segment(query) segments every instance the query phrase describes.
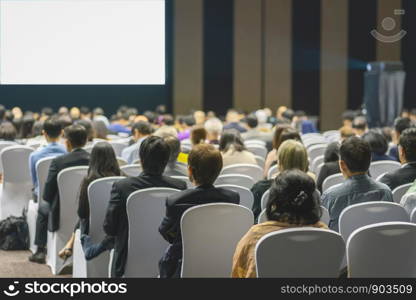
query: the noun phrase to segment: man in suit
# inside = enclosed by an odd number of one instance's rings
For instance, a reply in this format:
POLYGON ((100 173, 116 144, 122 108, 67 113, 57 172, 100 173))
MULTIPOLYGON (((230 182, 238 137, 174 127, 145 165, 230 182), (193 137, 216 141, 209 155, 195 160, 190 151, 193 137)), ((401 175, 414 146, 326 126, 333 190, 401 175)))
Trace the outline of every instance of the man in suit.
POLYGON ((194 147, 189 156, 188 161, 188 170, 189 176, 196 188, 179 193, 169 197, 166 201, 166 215, 159 228, 159 231, 165 240, 171 244, 166 253, 159 262, 160 278, 180 278, 182 253, 182 241, 180 227, 180 221, 182 216, 186 210, 194 206, 212 203, 227 203, 240 204, 239 194, 232 191, 221 188, 217 188, 213 185, 220 173, 223 165, 221 153, 212 145, 202 144, 194 147))
POLYGON ((35 243, 38 251, 29 257, 30 261, 42 264, 45 264, 47 237, 47 231, 54 232, 59 229, 60 219, 60 202, 57 179, 59 172, 70 167, 89 165, 89 153, 82 149, 85 145, 87 141, 87 131, 82 125, 73 125, 65 128, 66 146, 69 153, 55 158, 51 163, 46 183, 45 184, 43 196, 44 202, 40 201, 39 205, 37 221, 36 222, 36 228, 35 243))
POLYGON ((134 192, 139 190, 151 188, 171 188, 181 190, 185 190, 187 187, 185 182, 162 175, 168 162, 170 155, 170 149, 166 142, 160 137, 152 136, 144 140, 140 147, 139 154, 143 171, 139 176, 127 178, 114 183, 111 193, 111 199, 108 206, 104 223, 104 230, 107 235, 115 237, 115 250, 112 268, 112 277, 123 277, 128 251, 128 240, 129 230, 126 206, 128 197, 134 192))
POLYGON ((389 186, 391 190, 393 190, 398 187, 402 185, 414 182, 416 179, 416 128, 411 128, 404 130, 400 137, 398 149, 399 155, 400 160, 402 164, 401 168, 395 171, 387 173, 382 177, 380 181, 385 184, 389 186))

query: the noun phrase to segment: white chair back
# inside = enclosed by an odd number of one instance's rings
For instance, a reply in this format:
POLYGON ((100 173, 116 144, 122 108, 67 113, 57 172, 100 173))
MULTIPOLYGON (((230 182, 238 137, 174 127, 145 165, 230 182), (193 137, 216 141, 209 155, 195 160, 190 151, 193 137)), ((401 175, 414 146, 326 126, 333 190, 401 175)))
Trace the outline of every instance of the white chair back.
POLYGON ((414 193, 409 193, 403 196, 401 201, 400 204, 403 208, 404 207, 407 212, 411 215, 416 207, 416 192, 414 193))
POLYGON ((254 155, 259 156, 263 158, 266 158, 267 154, 267 149, 263 146, 251 144, 247 145, 246 146, 247 150, 254 154, 254 155))
POLYGON ((231 165, 226 167, 222 169, 221 175, 236 174, 240 174, 249 176, 253 178, 256 182, 261 180, 263 177, 263 170, 259 166, 251 164, 234 164, 236 165, 231 165))
POLYGON ((191 208, 184 213, 181 220, 181 226, 183 250, 182 271, 181 277, 186 278, 226 278, 230 277, 234 252, 239 241, 254 223, 254 219, 252 211, 242 206, 231 204, 222 204, 214 203, 191 208))
POLYGON ((320 174, 318 172, 317 174, 317 169, 320 164, 324 163, 324 155, 321 155, 317 157, 312 161, 311 166, 311 171, 318 175, 320 174))
POLYGON ((251 139, 253 140, 245 140, 244 143, 246 146, 256 145, 259 146, 266 147, 266 142, 262 140, 251 139))
POLYGON ((350 237, 347 243, 347 256, 349 275, 352 278, 416 278, 416 261, 413 254, 416 253, 416 224, 397 222, 383 223, 375 224, 363 227, 355 231, 350 237))
POLYGON ((266 209, 269 198, 270 192, 270 190, 267 190, 263 195, 261 199, 261 208, 262 210, 266 209))
POLYGON ((129 164, 128 163, 128 162, 124 159, 120 157, 117 157, 117 161, 119 166, 121 167, 129 164))
POLYGON ((272 179, 272 178, 278 171, 278 165, 275 165, 271 167, 270 168, 268 172, 267 179, 272 179))
POLYGON ((343 183, 345 179, 343 175, 344 174, 338 173, 340 174, 335 174, 330 176, 325 179, 322 185, 322 191, 324 192, 333 186, 343 183))
POLYGON ((341 236, 337 233, 332 231, 315 228, 305 228, 288 229, 270 233, 261 238, 256 246, 255 252, 257 275, 260 278, 337 278, 339 275, 340 266, 345 253, 345 244, 341 236))
POLYGON ((415 225, 416 221, 416 209, 414 209, 411 214, 410 220, 411 218, 411 223, 414 223, 415 225))
POLYGON ((355 230, 368 225, 385 222, 409 222, 409 216, 403 207, 398 204, 389 202, 368 202, 366 203, 362 203, 349 206, 343 210, 339 218, 339 227, 340 233, 346 242, 355 230))
POLYGON ((125 143, 118 142, 114 141, 110 141, 110 143, 114 150, 117 157, 121 157, 122 153, 123 150, 129 146, 125 143))
POLYGON ((251 189, 255 183, 255 182, 251 176, 245 175, 234 174, 230 174, 228 175, 222 175, 218 177, 214 185, 235 185, 251 189))
POLYGON ((239 194, 240 198, 240 205, 245 207, 249 209, 252 209, 254 200, 254 196, 250 189, 243 187, 235 185, 219 185, 216 187, 220 188, 224 188, 235 192, 239 194))
POLYGON ((394 202, 396 203, 400 203, 402 198, 407 192, 413 184, 414 183, 408 183, 410 184, 405 184, 400 186, 396 188, 392 191, 393 197, 394 202))
POLYGON ((128 253, 124 276, 128 278, 156 278, 159 274, 158 263, 169 244, 163 239, 158 230, 162 219, 165 216, 166 198, 180 191, 167 188, 152 188, 135 192, 130 195, 127 200, 127 211, 129 226, 128 253))
MULTIPOLYGON (((19 145, 15 142, 11 141, 0 141, 0 152, 4 149, 8 147, 14 146, 18 146, 19 145)), ((3 165, 1 159, 0 162, 0 173, 3 173, 3 165)))
POLYGON ((263 157, 259 156, 256 155, 255 158, 257 163, 259 167, 264 168, 265 164, 265 159, 263 157))
POLYGON ((143 170, 141 166, 142 165, 136 164, 132 165, 127 165, 123 166, 120 168, 122 172, 123 172, 128 176, 132 177, 136 177, 140 175, 141 174, 143 170))
POLYGON ((369 170, 371 177, 375 179, 384 174, 390 172, 394 171, 401 168, 401 164, 399 162, 391 161, 379 161, 371 163, 369 170))
POLYGON ((313 162, 317 157, 322 156, 324 155, 327 147, 326 143, 325 145, 317 145, 313 146, 308 149, 308 155, 310 159, 311 162, 313 162))
POLYGON ((43 200, 43 196, 44 188, 47 178, 50 166, 52 161, 57 157, 55 156, 51 157, 48 157, 41 159, 37 162, 36 167, 38 186, 38 202, 42 200, 43 200))

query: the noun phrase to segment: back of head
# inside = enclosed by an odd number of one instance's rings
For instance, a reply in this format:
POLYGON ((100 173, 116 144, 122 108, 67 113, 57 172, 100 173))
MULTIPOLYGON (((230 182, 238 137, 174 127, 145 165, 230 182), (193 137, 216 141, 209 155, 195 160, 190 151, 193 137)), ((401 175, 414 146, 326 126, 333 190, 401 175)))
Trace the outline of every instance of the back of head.
POLYGON ((96 144, 93 148, 91 153, 90 160, 88 175, 89 179, 96 179, 104 177, 116 176, 120 176, 121 172, 119 166, 113 147, 109 143, 105 142, 101 142, 96 144))
POLYGON ((13 124, 9 122, 5 122, 0 125, 0 139, 7 141, 13 141, 15 140, 17 135, 17 131, 13 124))
POLYGON ((355 130, 364 131, 368 128, 368 124, 366 118, 362 116, 359 116, 355 118, 352 125, 355 130))
POLYGON ((219 145, 219 150, 222 152, 226 152, 232 149, 239 152, 246 150, 243 140, 239 131, 233 129, 224 131, 221 137, 219 145))
POLYGON ((324 155, 324 161, 325 163, 334 162, 338 162, 339 160, 339 156, 340 146, 338 142, 334 142, 334 143, 329 144, 326 149, 324 155))
POLYGON ((401 136, 400 137, 399 146, 402 148, 407 162, 416 162, 416 128, 409 128, 402 132, 401 136))
POLYGON ((400 136, 402 133, 402 132, 409 128, 411 128, 413 124, 410 118, 402 118, 400 117, 395 120, 394 125, 395 130, 400 136))
POLYGON ((163 173, 169 160, 170 154, 170 149, 168 145, 162 138, 155 136, 150 136, 142 142, 139 150, 139 154, 141 162, 144 172, 150 175, 159 176, 163 173))
POLYGON ((340 132, 341 139, 345 140, 346 139, 355 135, 354 131, 353 131, 352 127, 344 126, 339 130, 340 132))
POLYGON ((188 115, 183 118, 183 122, 187 127, 191 127, 195 125, 196 123, 195 119, 193 115, 188 115))
POLYGON ((244 121, 247 124, 248 128, 253 129, 257 128, 258 124, 258 121, 256 116, 252 114, 248 116, 247 116, 244 121))
POLYGON ((5 106, 0 104, 0 121, 4 120, 5 118, 6 110, 5 106))
POLYGON ((153 130, 151 124, 147 122, 143 121, 141 121, 134 123, 134 125, 132 127, 132 132, 138 132, 140 135, 145 136, 152 134, 153 130))
POLYGON ((388 150, 388 143, 386 139, 385 139, 383 135, 373 130, 370 130, 370 131, 363 135, 362 139, 369 143, 371 151, 376 154, 379 155, 384 155, 388 150))
POLYGON ((88 120, 84 119, 83 120, 79 120, 74 123, 77 125, 79 125, 84 127, 87 133, 87 137, 88 141, 92 141, 94 137, 94 132, 92 124, 92 122, 88 120))
POLYGON ((259 110, 255 113, 258 123, 258 124, 262 125, 267 123, 268 118, 267 113, 263 110, 259 110))
POLYGON ((100 107, 98 107, 94 109, 93 112, 94 116, 103 116, 104 114, 104 110, 100 107))
POLYGON ((87 142, 87 133, 86 128, 80 125, 72 125, 68 127, 66 127, 64 133, 65 133, 65 137, 68 141, 71 144, 72 148, 80 148, 84 147, 87 142))
POLYGON ((101 139, 107 139, 108 131, 107 127, 103 121, 100 120, 96 120, 92 122, 92 126, 95 133, 95 137, 101 139))
POLYGON ((269 200, 267 204, 266 213, 269 220, 300 225, 312 225, 318 223, 321 217, 320 200, 316 190, 315 181, 305 173, 299 170, 287 170, 278 175, 273 182, 270 191, 269 200))
POLYGON ((221 121, 217 118, 212 118, 206 121, 204 126, 207 132, 211 134, 221 134, 221 133, 223 129, 223 125, 221 121))
POLYGON ((177 130, 172 126, 163 126, 161 127, 155 131, 154 136, 157 136, 163 138, 170 136, 177 136, 177 130))
POLYGON ((196 123, 198 125, 203 125, 206 119, 206 115, 205 112, 201 111, 195 111, 193 115, 196 123))
POLYGON ((56 139, 61 135, 62 131, 62 127, 61 123, 58 118, 49 118, 51 119, 47 119, 43 124, 43 129, 47 136, 53 139, 56 139))
POLYGON ((226 118, 226 122, 229 123, 234 123, 239 122, 239 115, 237 111, 233 109, 230 109, 227 113, 226 118))
POLYGON ((292 140, 287 140, 281 145, 278 151, 277 156, 278 163, 280 171, 283 171, 293 169, 297 169, 302 171, 307 172, 309 168, 308 156, 307 151, 304 145, 298 141, 292 140))
POLYGON ((282 113, 282 117, 290 121, 292 121, 295 115, 294 111, 292 109, 288 109, 286 110, 282 113))
POLYGON ((193 146, 194 145, 204 143, 207 138, 207 132, 204 127, 200 126, 196 127, 194 127, 191 131, 190 139, 193 146))
POLYGON ((290 140, 301 141, 301 137, 298 131, 292 127, 288 125, 279 125, 276 129, 273 140, 273 148, 277 150, 279 149, 282 143, 288 140, 290 140))
POLYGON ((369 169, 371 162, 371 149, 369 143, 362 139, 357 137, 351 137, 343 142, 340 148, 340 160, 344 161, 350 172, 355 173, 366 173, 369 169))
POLYGON ((192 172, 192 179, 199 185, 211 185, 215 182, 219 175, 221 171, 223 166, 223 162, 221 153, 214 146, 207 144, 201 144, 195 146, 190 153, 188 159, 188 164, 192 172))
POLYGON ((164 138, 164 140, 167 144, 170 150, 170 154, 169 161, 170 163, 174 163, 176 162, 181 149, 180 148, 180 142, 178 138, 174 136, 168 136, 164 138))

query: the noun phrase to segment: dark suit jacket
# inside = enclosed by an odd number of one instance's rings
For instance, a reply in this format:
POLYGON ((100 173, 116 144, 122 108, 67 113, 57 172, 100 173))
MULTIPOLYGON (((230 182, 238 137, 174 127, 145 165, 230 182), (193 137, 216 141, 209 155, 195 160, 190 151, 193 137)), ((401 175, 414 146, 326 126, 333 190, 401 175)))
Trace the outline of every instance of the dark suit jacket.
POLYGON ((112 268, 112 276, 116 277, 120 277, 124 275, 125 265, 127 259, 128 247, 128 232, 129 234, 128 219, 126 209, 127 199, 133 192, 144 189, 151 188, 171 188, 181 190, 185 190, 187 187, 185 182, 165 176, 154 176, 143 173, 139 176, 126 178, 114 183, 111 192, 111 196, 104 223, 104 230, 107 235, 115 237, 115 250, 112 268))
POLYGON ((159 231, 165 240, 169 242, 171 245, 162 259, 160 263, 160 274, 161 278, 179 277, 180 275, 182 252, 182 240, 180 228, 180 224, 181 218, 185 211, 194 206, 212 203, 225 203, 240 204, 240 199, 239 194, 235 192, 221 188, 216 188, 212 185, 205 186, 202 186, 173 195, 166 200, 166 215, 159 228, 159 231))
POLYGON ((331 162, 325 163, 322 167, 320 172, 318 176, 317 182, 317 186, 318 190, 322 193, 322 186, 325 179, 332 175, 334 175, 340 173, 341 173, 338 160, 334 162, 331 162))
POLYGON ((405 184, 412 183, 416 180, 416 162, 414 162, 403 166, 403 167, 395 171, 386 174, 382 177, 380 181, 385 184, 389 186, 392 191, 396 188, 400 186, 405 184))
POLYGON ((89 164, 90 154, 82 149, 75 149, 70 153, 60 156, 56 157, 51 163, 48 174, 47 180, 44 188, 43 199, 49 204, 50 208, 48 223, 48 230, 52 232, 59 230, 60 220, 60 203, 58 186, 57 179, 59 172, 67 168, 79 166, 85 166, 89 164))

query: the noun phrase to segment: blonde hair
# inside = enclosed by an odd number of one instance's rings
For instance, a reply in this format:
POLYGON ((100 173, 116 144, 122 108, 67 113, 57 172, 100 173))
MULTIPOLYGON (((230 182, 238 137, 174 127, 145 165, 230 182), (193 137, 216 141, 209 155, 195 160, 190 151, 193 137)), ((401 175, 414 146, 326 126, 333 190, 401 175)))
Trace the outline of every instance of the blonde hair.
POLYGON ((279 171, 282 172, 286 170, 298 169, 304 172, 308 172, 309 168, 308 154, 305 146, 301 143, 297 141, 293 140, 288 140, 281 144, 278 150, 277 157, 279 167, 279 171))

